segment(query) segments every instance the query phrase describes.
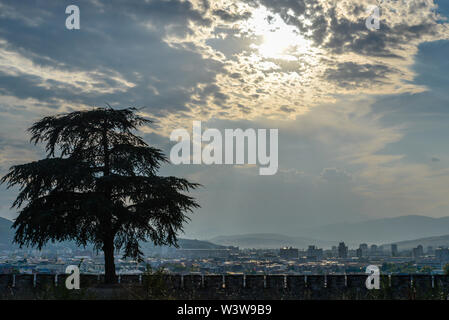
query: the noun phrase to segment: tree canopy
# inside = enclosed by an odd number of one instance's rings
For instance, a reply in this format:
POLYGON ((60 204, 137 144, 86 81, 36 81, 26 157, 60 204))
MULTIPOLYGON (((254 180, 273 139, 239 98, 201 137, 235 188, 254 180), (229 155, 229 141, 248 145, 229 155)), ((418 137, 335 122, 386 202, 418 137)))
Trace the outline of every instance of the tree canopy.
POLYGON ((114 251, 122 248, 125 257, 142 258, 139 242, 151 240, 155 245, 177 245, 177 235, 189 219, 187 214, 198 207, 198 203, 186 193, 200 185, 175 177, 163 177, 156 175, 160 165, 168 160, 160 150, 150 146, 140 137, 133 133, 141 125, 151 125, 151 121, 140 116, 135 108, 116 110, 109 107, 83 111, 79 111, 47 117, 33 124, 28 130, 31 134, 31 143, 44 143, 47 157, 41 160, 11 167, 8 173, 0 180, 9 187, 20 186, 20 191, 12 206, 21 210, 13 225, 16 230, 14 241, 20 245, 42 247, 49 241, 73 240, 79 245, 86 246, 89 242, 105 253, 106 282, 112 282, 115 276, 114 251))

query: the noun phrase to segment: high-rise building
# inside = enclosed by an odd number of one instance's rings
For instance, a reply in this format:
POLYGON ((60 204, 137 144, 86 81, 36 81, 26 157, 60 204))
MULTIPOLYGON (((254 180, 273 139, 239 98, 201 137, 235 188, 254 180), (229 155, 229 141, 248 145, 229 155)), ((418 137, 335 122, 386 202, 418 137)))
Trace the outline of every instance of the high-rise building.
POLYGON ((284 259, 295 259, 299 257, 299 249, 290 247, 285 247, 280 249, 280 257, 284 259))
POLYGON ((359 247, 357 256, 360 257, 367 257, 368 255, 368 245, 365 243, 363 243, 359 245, 359 247))
POLYGON ((424 250, 422 245, 418 245, 417 248, 418 252, 420 255, 420 256, 424 255, 424 250))
POLYGON ((306 255, 308 259, 315 259, 313 260, 321 259, 323 256, 323 249, 319 249, 315 246, 314 245, 310 245, 307 250, 306 255))
POLYGON ((334 257, 338 257, 338 251, 337 246, 332 246, 331 250, 332 252, 332 256, 334 257))
POLYGON ((391 253, 392 257, 397 257, 398 255, 398 248, 397 244, 392 244, 391 247, 391 253))
POLYGON ((444 248, 440 247, 440 248, 435 249, 435 255, 436 259, 438 259, 441 264, 445 264, 445 263, 449 262, 449 250, 448 248, 444 248))
POLYGON ((418 245, 417 247, 412 249, 412 254, 414 258, 417 258, 423 256, 424 254, 423 246, 422 245, 418 245))
POLYGON ((338 248, 338 257, 341 258, 347 258, 348 254, 348 248, 345 244, 344 242, 340 242, 338 248))
POLYGON ((370 251, 370 255, 375 256, 378 254, 378 246, 374 244, 372 246, 371 244, 370 251))

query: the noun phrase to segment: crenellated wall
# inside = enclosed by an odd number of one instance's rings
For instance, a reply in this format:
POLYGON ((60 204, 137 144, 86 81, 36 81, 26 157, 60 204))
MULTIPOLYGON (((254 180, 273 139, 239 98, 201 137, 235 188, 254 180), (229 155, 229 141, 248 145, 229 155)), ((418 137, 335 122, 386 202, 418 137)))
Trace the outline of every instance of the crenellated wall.
POLYGON ((0 299, 68 299, 72 298, 87 299, 155 299, 159 298, 180 299, 318 299, 447 299, 449 292, 449 277, 440 275, 381 275, 381 290, 367 290, 365 286, 366 275, 290 275, 286 276, 278 275, 183 275, 155 275, 149 276, 125 275, 119 276, 119 285, 109 286, 102 284, 103 276, 81 275, 81 290, 65 290, 65 281, 66 275, 21 275, 5 274, 0 276, 0 299))

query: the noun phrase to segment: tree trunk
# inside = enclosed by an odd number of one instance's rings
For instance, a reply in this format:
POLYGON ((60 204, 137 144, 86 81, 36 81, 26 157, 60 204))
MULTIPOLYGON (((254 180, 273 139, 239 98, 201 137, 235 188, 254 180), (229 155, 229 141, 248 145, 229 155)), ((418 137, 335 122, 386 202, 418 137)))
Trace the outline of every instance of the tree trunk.
MULTIPOLYGON (((104 223, 106 233, 103 243, 103 247, 105 262, 105 284, 113 284, 117 282, 115 270, 114 255, 114 236, 110 232, 112 229, 111 223, 112 215, 109 215, 104 223)), ((110 164, 108 144, 107 130, 107 123, 105 119, 102 141, 104 154, 104 176, 106 177, 110 175, 110 164)), ((107 199, 111 202, 111 190, 108 186, 105 190, 105 195, 107 199)))
POLYGON ((105 265, 105 283, 108 284, 113 284, 117 282, 114 259, 114 246, 113 239, 109 238, 104 241, 103 249, 104 253, 105 265))

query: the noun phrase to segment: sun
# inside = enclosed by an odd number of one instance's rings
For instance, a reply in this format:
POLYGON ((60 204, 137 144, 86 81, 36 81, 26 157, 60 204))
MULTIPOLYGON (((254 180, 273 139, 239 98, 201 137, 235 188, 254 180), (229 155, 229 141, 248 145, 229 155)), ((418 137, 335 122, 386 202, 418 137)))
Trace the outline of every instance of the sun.
POLYGON ((263 56, 269 58, 278 58, 286 60, 297 60, 294 56, 288 53, 295 53, 297 45, 297 38, 294 33, 289 30, 284 30, 280 29, 275 31, 269 31, 263 35, 263 42, 258 47, 259 53, 263 56))
POLYGON ((277 14, 272 13, 264 7, 260 7, 254 11, 252 16, 246 23, 247 31, 261 38, 261 42, 257 44, 254 44, 250 47, 257 49, 260 55, 266 58, 280 59, 285 60, 297 60, 299 55, 307 53, 310 49, 311 45, 309 41, 302 36, 298 31, 296 27, 286 24, 282 18, 277 14))

